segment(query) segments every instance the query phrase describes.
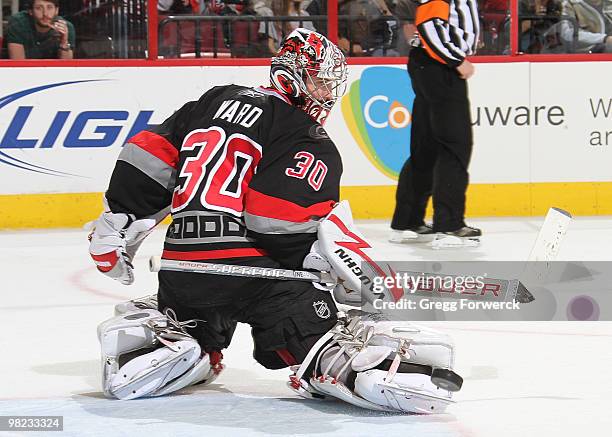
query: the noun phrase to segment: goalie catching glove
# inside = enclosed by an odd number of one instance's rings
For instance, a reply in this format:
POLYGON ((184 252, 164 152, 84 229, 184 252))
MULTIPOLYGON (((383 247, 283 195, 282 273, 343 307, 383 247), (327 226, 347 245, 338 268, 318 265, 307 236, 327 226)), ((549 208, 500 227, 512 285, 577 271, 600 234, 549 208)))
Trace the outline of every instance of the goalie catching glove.
POLYGON ((334 296, 339 303, 355 306, 360 306, 366 301, 372 302, 376 299, 382 299, 386 301, 397 301, 404 295, 404 289, 395 287, 389 288, 384 286, 383 278, 396 275, 387 263, 377 261, 380 257, 355 226, 348 201, 342 201, 334 206, 332 210, 320 223, 318 229, 318 239, 313 245, 310 253, 304 258, 303 268, 330 272, 332 276, 337 277, 339 283, 334 289, 334 296))
POLYGON ((111 278, 120 282, 125 285, 133 284, 134 278, 132 260, 138 248, 144 239, 152 230, 156 224, 156 219, 150 218, 136 220, 133 214, 105 212, 95 221, 93 230, 89 236, 90 243, 89 250, 90 254, 95 263, 98 270, 111 278))

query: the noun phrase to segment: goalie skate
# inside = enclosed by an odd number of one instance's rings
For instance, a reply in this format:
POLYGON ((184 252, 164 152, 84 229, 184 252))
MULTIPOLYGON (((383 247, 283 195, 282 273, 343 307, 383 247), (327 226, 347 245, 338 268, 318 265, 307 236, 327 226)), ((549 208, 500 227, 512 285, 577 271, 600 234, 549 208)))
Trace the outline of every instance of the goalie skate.
POLYGON ((451 232, 437 233, 431 244, 432 249, 447 249, 469 247, 475 247, 479 246, 482 233, 479 229, 465 226, 455 231, 451 232))

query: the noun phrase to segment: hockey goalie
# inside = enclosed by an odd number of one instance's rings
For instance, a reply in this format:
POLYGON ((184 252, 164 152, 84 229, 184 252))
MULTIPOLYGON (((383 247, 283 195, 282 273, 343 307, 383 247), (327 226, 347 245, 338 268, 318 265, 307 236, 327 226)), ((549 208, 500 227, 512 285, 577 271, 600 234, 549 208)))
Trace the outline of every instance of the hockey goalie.
MULTIPOLYGON (((343 53, 321 34, 300 28, 288 35, 270 66, 270 86, 253 88, 235 85, 213 87, 197 101, 188 102, 160 125, 132 136, 119 155, 105 197, 105 208, 90 236, 90 253, 99 271, 128 286, 134 279, 132 260, 140 243, 169 212, 172 220, 166 234, 162 255, 165 260, 197 261, 268 268, 303 269, 331 272, 337 282, 330 287, 307 282, 160 270, 158 295, 116 305, 116 315, 98 326, 98 336, 102 347, 103 389, 108 398, 130 399, 165 395, 195 384, 208 385, 223 371, 222 352, 230 343, 238 321, 251 325, 255 359, 268 369, 292 368, 289 386, 305 398, 335 398, 367 409, 416 413, 440 413, 451 401, 452 393, 461 387, 461 378, 453 372, 454 348, 448 336, 410 323, 385 321, 357 310, 338 312, 337 303, 359 306, 375 276, 392 274, 388 266, 377 262, 376 254, 354 225, 348 202, 338 202, 342 163, 338 151, 323 126, 330 110, 346 89, 347 67, 343 53)), ((384 290, 383 299, 398 299, 401 290, 384 290)))

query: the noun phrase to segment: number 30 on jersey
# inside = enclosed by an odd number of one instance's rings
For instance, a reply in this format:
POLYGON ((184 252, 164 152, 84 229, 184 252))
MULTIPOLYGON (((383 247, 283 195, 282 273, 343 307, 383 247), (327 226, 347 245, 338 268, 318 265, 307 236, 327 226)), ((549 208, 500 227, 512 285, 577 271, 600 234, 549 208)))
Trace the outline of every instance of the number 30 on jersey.
POLYGON ((297 162, 293 168, 288 168, 284 171, 287 176, 296 178, 303 179, 308 175, 308 183, 315 191, 319 191, 322 185, 328 170, 326 164, 322 161, 317 159, 316 162, 313 154, 305 151, 301 151, 295 154, 294 158, 297 162))
POLYGON ((200 197, 202 205, 211 210, 222 211, 238 216, 242 215, 243 207, 243 196, 262 156, 262 147, 251 139, 241 134, 232 134, 228 139, 224 130, 219 127, 214 126, 207 129, 198 129, 191 132, 185 137, 180 151, 196 151, 195 155, 186 159, 179 172, 179 184, 175 187, 172 200, 172 213, 180 211, 192 201, 202 183, 206 184, 200 197), (206 172, 208 165, 212 165, 211 170, 206 172))

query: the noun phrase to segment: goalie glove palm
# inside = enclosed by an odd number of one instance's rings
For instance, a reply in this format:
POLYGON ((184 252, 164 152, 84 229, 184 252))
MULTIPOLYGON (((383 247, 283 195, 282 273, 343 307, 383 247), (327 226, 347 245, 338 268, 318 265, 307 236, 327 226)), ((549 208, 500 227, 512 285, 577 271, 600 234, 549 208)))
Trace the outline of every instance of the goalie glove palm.
POLYGON ((133 284, 134 278, 132 260, 135 253, 142 240, 148 235, 156 223, 154 219, 148 219, 134 220, 134 216, 122 213, 104 212, 95 223, 95 227, 89 237, 90 243, 89 252, 98 270, 113 279, 125 285, 133 284))

